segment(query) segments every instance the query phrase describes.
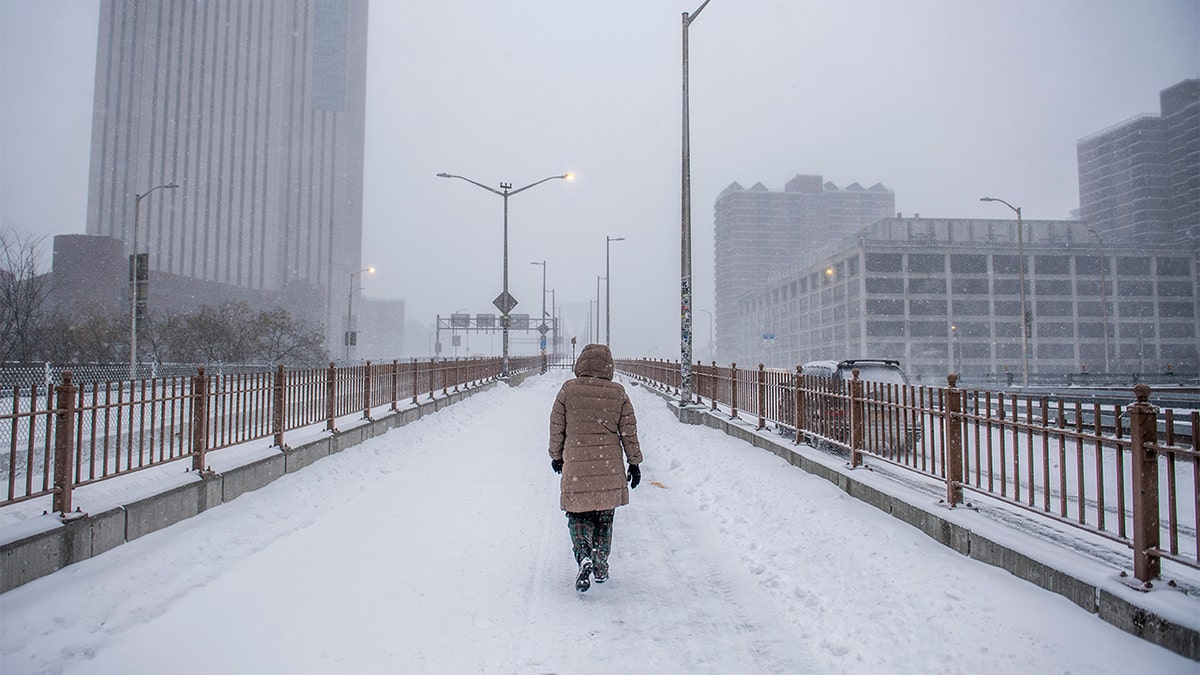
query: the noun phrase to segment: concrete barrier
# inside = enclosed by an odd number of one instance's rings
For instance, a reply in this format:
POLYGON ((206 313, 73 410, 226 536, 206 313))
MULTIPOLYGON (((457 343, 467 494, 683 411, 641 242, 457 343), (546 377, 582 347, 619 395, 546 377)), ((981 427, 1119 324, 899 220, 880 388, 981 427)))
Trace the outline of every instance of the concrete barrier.
POLYGON ((675 398, 661 390, 646 385, 645 390, 660 395, 682 423, 707 426, 720 430, 730 436, 771 452, 785 459, 789 464, 833 483, 850 495, 881 510, 918 529, 936 541, 968 557, 1003 569, 1021 579, 1060 595, 1118 628, 1191 659, 1200 661, 1200 631, 1158 615, 1137 603, 1140 593, 1130 588, 1127 594, 1118 595, 1103 586, 1037 559, 1018 549, 985 536, 966 525, 946 517, 952 510, 946 509, 940 514, 935 504, 924 505, 887 493, 858 479, 850 469, 840 470, 807 457, 789 441, 775 439, 754 430, 751 426, 730 421, 724 416, 699 407, 681 408, 675 398))
MULTIPOLYGON (((279 453, 220 473, 193 473, 194 480, 95 514, 74 514, 64 522, 56 518, 47 529, 0 544, 0 593, 52 573, 66 566, 108 551, 126 542, 167 527, 251 491, 261 488, 286 474, 300 470, 321 459, 465 399, 474 394, 495 387, 498 382, 488 382, 475 387, 387 413, 345 430, 326 435, 295 447, 282 448, 279 453)), ((529 373, 519 375, 522 381, 529 373)))

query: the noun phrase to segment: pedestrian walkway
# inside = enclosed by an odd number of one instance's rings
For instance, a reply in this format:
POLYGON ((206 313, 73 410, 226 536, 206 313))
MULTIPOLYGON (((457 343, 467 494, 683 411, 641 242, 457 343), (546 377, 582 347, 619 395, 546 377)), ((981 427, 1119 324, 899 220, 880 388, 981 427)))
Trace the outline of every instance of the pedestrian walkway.
POLYGON ((215 509, 0 595, 0 671, 162 673, 274 672, 603 673, 613 672, 862 673, 1195 672, 1196 664, 1116 629, 1058 596, 944 548, 918 531, 759 450, 709 428, 680 425, 657 396, 627 384, 639 418, 644 459, 642 484, 616 515, 611 581, 581 594, 573 590, 574 564, 546 448, 549 408, 566 373, 553 373, 512 388, 498 387, 319 462, 215 509))

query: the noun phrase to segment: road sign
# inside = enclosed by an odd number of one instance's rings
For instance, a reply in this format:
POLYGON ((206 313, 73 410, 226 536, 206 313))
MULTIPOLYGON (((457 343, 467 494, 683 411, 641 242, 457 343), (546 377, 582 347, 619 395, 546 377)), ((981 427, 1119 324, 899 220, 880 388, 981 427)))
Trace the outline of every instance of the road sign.
POLYGON ((775 338, 775 334, 773 333, 765 333, 761 336, 763 340, 774 340, 775 338))
POLYGON ((492 303, 501 311, 502 314, 508 314, 518 303, 516 299, 510 294, 506 292, 502 292, 492 303))
POLYGON ((546 323, 543 322, 538 328, 539 333, 544 337, 550 330, 546 323))

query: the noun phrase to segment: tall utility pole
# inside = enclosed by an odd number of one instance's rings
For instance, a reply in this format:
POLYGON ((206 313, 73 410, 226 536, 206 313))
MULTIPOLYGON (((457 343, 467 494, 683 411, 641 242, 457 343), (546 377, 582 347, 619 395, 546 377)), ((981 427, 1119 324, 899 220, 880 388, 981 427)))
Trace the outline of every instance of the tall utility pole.
POLYGON ((692 404, 691 378, 692 360, 692 289, 691 250, 690 146, 688 79, 688 33, 690 25, 711 0, 705 0, 691 16, 687 13, 682 14, 682 172, 681 195, 681 356, 680 360, 681 374, 680 401, 682 405, 692 404))
POLYGON ((611 297, 610 290, 611 282, 610 259, 610 244, 615 241, 624 241, 624 237, 610 237, 606 236, 606 252, 605 315, 605 344, 611 347, 611 297))
MULTIPOLYGON (((140 267, 138 263, 138 234, 140 215, 140 202, 151 193, 159 189, 174 189, 180 187, 174 182, 153 187, 143 193, 135 195, 135 220, 133 228, 132 253, 130 260, 130 297, 131 317, 130 366, 129 376, 130 380, 136 379, 137 361, 137 295, 140 267)), ((148 253, 146 271, 148 277, 149 270, 148 253)))

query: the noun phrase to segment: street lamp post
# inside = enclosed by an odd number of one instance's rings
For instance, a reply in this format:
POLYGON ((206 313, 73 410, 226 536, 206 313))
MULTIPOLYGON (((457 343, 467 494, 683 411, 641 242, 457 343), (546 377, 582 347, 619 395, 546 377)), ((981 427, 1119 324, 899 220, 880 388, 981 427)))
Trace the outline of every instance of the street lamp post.
POLYGON ((1021 308, 1021 340, 1022 362, 1022 388, 1028 388, 1029 365, 1028 360, 1028 341, 1030 326, 1026 305, 1025 282, 1025 260, 1023 252, 1023 241, 1024 237, 1021 208, 1013 206, 1003 199, 988 197, 982 197, 980 201, 1002 203, 1016 213, 1017 222, 1019 269, 1019 296, 1021 308))
POLYGON ((610 287, 611 283, 610 260, 610 244, 615 241, 624 241, 624 237, 608 237, 606 234, 606 262, 605 305, 605 344, 611 346, 610 340, 611 334, 611 300, 610 287))
POLYGON ((690 146, 688 79, 688 32, 691 24, 711 0, 705 0, 694 13, 682 13, 682 137, 681 152, 682 156, 681 205, 681 357, 680 361, 681 373, 680 399, 682 405, 692 404, 691 377, 692 364, 691 233, 690 146))
MULTIPOLYGON (((153 187, 143 193, 135 195, 135 220, 133 228, 132 253, 130 260, 130 297, 131 317, 130 368, 129 376, 131 380, 136 379, 137 360, 137 287, 138 267, 137 263, 138 249, 138 232, 140 216, 140 202, 151 193, 159 189, 174 189, 180 187, 174 182, 153 187)), ((147 275, 148 273, 148 260, 147 262, 147 275)))
POLYGON ((355 277, 359 276, 364 272, 372 274, 376 271, 374 267, 368 267, 355 272, 351 272, 350 275, 346 332, 344 337, 345 353, 345 358, 344 363, 349 366, 350 356, 350 346, 352 330, 352 309, 353 297, 355 290, 355 277))
POLYGON ((569 173, 548 177, 514 190, 511 183, 500 183, 499 190, 462 176, 442 172, 436 175, 442 178, 455 178, 465 181, 499 196, 503 198, 503 291, 493 302, 501 312, 502 342, 502 377, 507 378, 509 374, 509 313, 518 303, 509 293, 508 278, 508 198, 545 182, 556 179, 573 180, 574 176, 569 173))
POLYGON ((532 262, 531 265, 541 265, 543 272, 541 302, 541 323, 539 323, 538 329, 541 336, 540 342, 541 362, 542 364, 541 371, 544 375, 546 371, 546 332, 542 332, 542 327, 545 326, 546 316, 545 296, 546 294, 546 260, 539 262, 532 262))
POLYGON ((1106 375, 1110 370, 1109 333, 1109 325, 1107 305, 1107 296, 1105 269, 1107 262, 1103 241, 1098 233, 1095 229, 1089 228, 1088 230, 1098 241, 1100 248, 1100 284, 1103 324, 1104 357, 1105 371, 1106 375))

